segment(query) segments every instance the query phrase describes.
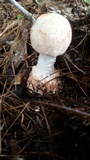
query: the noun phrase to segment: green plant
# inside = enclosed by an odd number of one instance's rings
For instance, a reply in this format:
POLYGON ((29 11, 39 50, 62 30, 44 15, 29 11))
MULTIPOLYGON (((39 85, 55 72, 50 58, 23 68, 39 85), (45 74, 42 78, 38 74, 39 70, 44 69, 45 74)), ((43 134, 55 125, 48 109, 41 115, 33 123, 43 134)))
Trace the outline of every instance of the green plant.
POLYGON ((90 5, 90 0, 84 0, 84 2, 90 5))
POLYGON ((23 18, 24 16, 20 14, 17 15, 18 20, 24 19, 23 18))

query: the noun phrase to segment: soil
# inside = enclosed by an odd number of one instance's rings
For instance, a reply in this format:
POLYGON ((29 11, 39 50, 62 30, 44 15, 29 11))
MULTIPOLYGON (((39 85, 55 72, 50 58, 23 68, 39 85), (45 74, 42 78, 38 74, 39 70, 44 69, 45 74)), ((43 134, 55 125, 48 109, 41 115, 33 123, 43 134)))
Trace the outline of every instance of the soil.
POLYGON ((31 92, 26 86, 26 82, 30 72, 32 68, 37 62, 38 57, 38 53, 32 48, 30 41, 30 33, 32 22, 27 20, 27 18, 12 4, 7 0, 1 0, 0 3, 0 114, 0 159, 11 160, 42 160, 46 159, 51 160, 90 160, 90 54, 90 9, 88 5, 82 0, 69 1, 67 0, 22 0, 17 2, 26 8, 29 12, 33 14, 35 18, 44 13, 51 12, 56 12, 66 17, 69 21, 71 25, 72 29, 72 41, 68 49, 64 55, 58 57, 54 67, 61 71, 60 82, 57 93, 54 94, 45 92, 41 95, 35 92, 31 92))

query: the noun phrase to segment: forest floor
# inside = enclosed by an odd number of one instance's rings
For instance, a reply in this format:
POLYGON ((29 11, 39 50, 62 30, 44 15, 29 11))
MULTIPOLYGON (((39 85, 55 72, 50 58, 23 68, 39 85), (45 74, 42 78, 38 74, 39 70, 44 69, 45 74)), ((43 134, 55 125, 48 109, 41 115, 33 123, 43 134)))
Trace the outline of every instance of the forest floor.
POLYGON ((58 87, 58 91, 56 94, 46 93, 42 95, 38 94, 34 92, 30 93, 26 86, 26 82, 29 74, 33 65, 35 65, 37 62, 38 55, 33 49, 30 42, 30 31, 32 24, 31 22, 27 20, 21 12, 7 0, 0 0, 0 132, 0 159, 11 160, 47 160, 90 160, 90 9, 88 5, 83 2, 83 0, 44 0, 40 1, 28 0, 22 0, 17 2, 22 4, 29 12, 33 14, 35 18, 44 13, 51 12, 56 12, 66 17, 69 21, 71 25, 72 29, 72 41, 68 49, 64 55, 58 57, 56 62, 55 67, 61 70, 61 86, 58 87))

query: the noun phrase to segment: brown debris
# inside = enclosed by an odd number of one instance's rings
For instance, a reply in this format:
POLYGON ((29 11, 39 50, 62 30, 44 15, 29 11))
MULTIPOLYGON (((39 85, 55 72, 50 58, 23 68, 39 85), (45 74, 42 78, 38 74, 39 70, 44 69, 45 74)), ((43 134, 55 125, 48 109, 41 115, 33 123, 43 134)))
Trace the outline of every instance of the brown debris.
POLYGON ((58 91, 55 95, 53 94, 49 94, 45 92, 44 95, 37 94, 36 92, 30 93, 29 92, 26 87, 26 82, 28 75, 32 68, 37 62, 38 54, 33 50, 31 46, 29 37, 31 25, 23 15, 21 20, 17 19, 18 14, 23 14, 6 0, 1 1, 0 2, 0 125, 0 158, 7 160, 22 160, 18 158, 21 157, 25 160, 43 160, 50 159, 71 160, 88 160, 90 156, 90 15, 88 6, 81 0, 69 0, 49 0, 27 1, 23 0, 18 2, 22 4, 25 8, 35 16, 35 18, 44 13, 49 12, 56 12, 61 14, 68 18, 71 24, 73 32, 73 39, 71 44, 67 52, 64 57, 58 57, 55 65, 56 69, 60 69, 62 73, 60 78, 63 86, 62 91, 60 84, 58 87, 58 91), (40 5, 37 5, 39 1, 40 5))

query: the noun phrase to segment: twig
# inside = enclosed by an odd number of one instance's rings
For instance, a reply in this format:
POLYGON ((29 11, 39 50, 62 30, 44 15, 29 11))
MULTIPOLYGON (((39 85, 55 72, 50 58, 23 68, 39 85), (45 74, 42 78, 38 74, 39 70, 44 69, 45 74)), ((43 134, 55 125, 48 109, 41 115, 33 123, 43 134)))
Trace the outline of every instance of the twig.
POLYGON ((41 6, 41 3, 39 2, 37 1, 39 0, 32 0, 39 6, 41 6))
POLYGON ((90 120, 90 113, 84 112, 77 109, 77 110, 69 107, 63 106, 65 105, 60 105, 52 103, 46 102, 42 101, 44 102, 35 100, 30 100, 29 103, 36 104, 42 104, 48 106, 50 108, 55 109, 61 112, 62 111, 67 111, 67 113, 70 113, 78 116, 82 118, 83 117, 89 120, 90 120))
POLYGON ((22 6, 17 2, 14 0, 9 0, 12 4, 20 10, 26 17, 26 18, 32 22, 36 21, 35 20, 34 16, 30 13, 22 6))

